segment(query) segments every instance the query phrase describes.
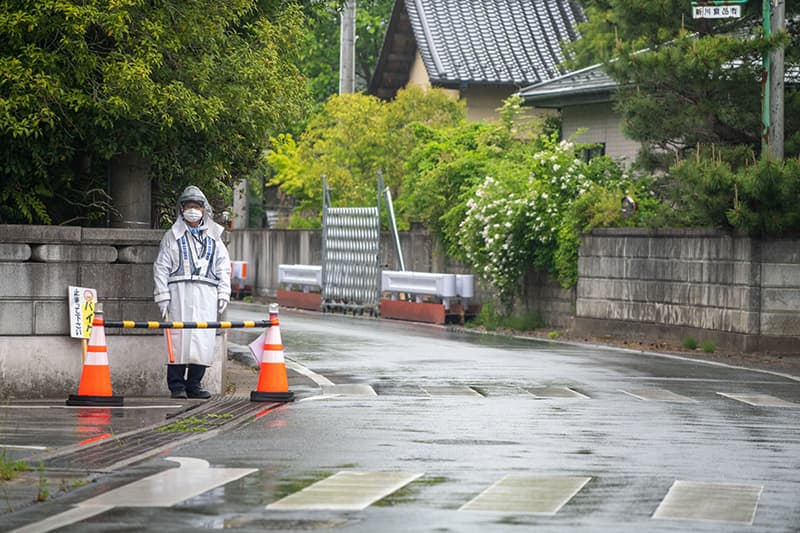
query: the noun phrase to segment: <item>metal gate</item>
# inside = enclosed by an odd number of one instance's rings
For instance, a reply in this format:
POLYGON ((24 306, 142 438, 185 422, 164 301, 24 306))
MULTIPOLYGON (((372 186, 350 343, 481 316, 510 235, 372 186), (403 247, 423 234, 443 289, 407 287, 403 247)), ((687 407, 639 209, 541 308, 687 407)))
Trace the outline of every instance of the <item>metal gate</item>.
POLYGON ((379 309, 380 283, 380 207, 342 208, 333 208, 330 204, 330 197, 327 183, 323 180, 322 284, 322 312, 349 312, 361 314, 366 313, 377 316, 379 309))

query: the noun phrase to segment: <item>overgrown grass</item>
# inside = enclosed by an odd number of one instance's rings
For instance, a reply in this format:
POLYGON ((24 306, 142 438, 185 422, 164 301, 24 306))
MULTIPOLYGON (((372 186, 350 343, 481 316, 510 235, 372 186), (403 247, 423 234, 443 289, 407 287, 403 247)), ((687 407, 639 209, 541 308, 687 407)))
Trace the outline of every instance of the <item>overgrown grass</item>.
POLYGON ((546 324, 540 312, 532 312, 521 315, 510 315, 508 316, 497 313, 493 304, 488 303, 483 305, 478 316, 467 324, 468 327, 477 327, 482 326, 488 331, 494 331, 500 329, 504 329, 520 331, 527 331, 544 328, 546 324))
POLYGON ((2 449, 0 452, 0 480, 7 481, 11 480, 18 476, 20 472, 30 470, 26 462, 21 460, 17 461, 8 461, 6 454, 6 450, 2 449))
POLYGON ((222 425, 226 419, 233 418, 233 414, 207 414, 201 418, 197 417, 190 417, 180 420, 168 425, 157 428, 156 431, 183 432, 204 432, 209 430, 210 428, 222 425))
POLYGON ((711 342, 704 342, 702 345, 702 350, 706 353, 714 353, 716 348, 715 344, 711 342))
POLYGON ((38 502, 44 502, 50 497, 50 493, 48 489, 47 490, 48 481, 44 475, 44 463, 40 462, 38 470, 39 474, 38 486, 38 490, 36 500, 38 502))
POLYGON ((686 338, 685 338, 682 344, 684 348, 691 350, 693 350, 697 349, 698 345, 698 341, 694 338, 690 336, 686 338))

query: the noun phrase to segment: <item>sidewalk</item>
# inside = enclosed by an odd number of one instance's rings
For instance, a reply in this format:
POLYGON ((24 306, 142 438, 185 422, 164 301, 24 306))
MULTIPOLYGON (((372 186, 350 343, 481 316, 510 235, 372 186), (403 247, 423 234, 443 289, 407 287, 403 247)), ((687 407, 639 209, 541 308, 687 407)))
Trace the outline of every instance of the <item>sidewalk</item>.
MULTIPOLYGON (((3 515, 24 509, 38 502, 52 499, 90 483, 125 466, 154 456, 167 447, 176 447, 193 440, 209 438, 222 431, 228 431, 251 420, 258 412, 269 410, 283 404, 271 402, 251 402, 248 394, 258 386, 258 368, 238 362, 244 358, 232 355, 246 347, 231 345, 226 370, 226 393, 208 400, 124 397, 124 407, 66 407, 65 399, 7 401, 0 406, 0 479, 0 523, 4 522, 3 515)), ((316 386, 307 378, 287 369, 290 390, 300 397, 312 393, 316 386)))

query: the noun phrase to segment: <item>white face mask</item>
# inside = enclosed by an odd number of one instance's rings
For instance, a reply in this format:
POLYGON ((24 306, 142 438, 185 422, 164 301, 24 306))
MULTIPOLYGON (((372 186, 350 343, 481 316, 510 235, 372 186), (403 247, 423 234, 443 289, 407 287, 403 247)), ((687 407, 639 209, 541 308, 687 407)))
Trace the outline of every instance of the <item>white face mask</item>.
POLYGON ((204 214, 198 209, 194 208, 190 208, 183 211, 183 216, 186 221, 193 223, 201 220, 204 214))

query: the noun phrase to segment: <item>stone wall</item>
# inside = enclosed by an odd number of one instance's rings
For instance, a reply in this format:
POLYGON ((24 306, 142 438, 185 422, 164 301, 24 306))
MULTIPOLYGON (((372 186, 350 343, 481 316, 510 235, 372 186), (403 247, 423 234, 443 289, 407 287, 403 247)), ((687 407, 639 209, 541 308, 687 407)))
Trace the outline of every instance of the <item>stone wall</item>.
MULTIPOLYGON (((42 398, 66 396, 77 392, 82 368, 82 340, 70 338, 67 294, 69 285, 95 288, 107 320, 159 320, 158 308, 153 302, 153 265, 163 231, 158 230, 89 228, 46 226, 0 225, 0 386, 0 397, 42 398)), ((126 330, 106 328, 110 372, 115 395, 166 395, 167 389, 165 379, 166 350, 163 332, 154 330, 126 330)), ((210 391, 219 392, 222 386, 222 366, 225 362, 224 335, 218 335, 218 364, 210 369, 204 382, 210 391)))
POLYGON ((576 308, 576 329, 582 333, 680 341, 689 337, 724 348, 748 351, 800 352, 800 239, 757 239, 718 231, 687 229, 675 230, 602 229, 583 237, 580 253, 576 308))
MULTIPOLYGON (((800 354, 800 238, 761 240, 702 230, 666 230, 606 229, 584 236, 580 253, 578 290, 565 290, 546 277, 531 271, 525 278, 523 297, 514 312, 538 311, 550 327, 573 327, 578 333, 680 341, 690 336, 723 348, 800 354)), ((81 340, 69 338, 67 288, 71 285, 96 288, 108 320, 158 320, 158 309, 152 301, 152 266, 163 231, 153 230, 0 225, 0 398, 64 397, 77 391, 81 370, 81 340)), ((319 264, 321 253, 320 232, 295 230, 239 230, 228 233, 231 259, 249 261, 248 281, 260 295, 275 296, 278 264, 319 264)), ((163 332, 144 330, 107 330, 107 342, 114 393, 118 395, 166 395, 164 369, 166 354, 163 332)), ((399 235, 407 271, 469 273, 468 269, 446 258, 437 243, 424 231, 410 231, 399 235)), ((218 334, 218 364, 207 375, 206 386, 216 393, 222 389, 227 335, 218 334)), ((385 233, 381 261, 385 268, 398 269, 392 238, 385 233)), ((491 293, 478 282, 475 302, 489 301, 491 293)))

